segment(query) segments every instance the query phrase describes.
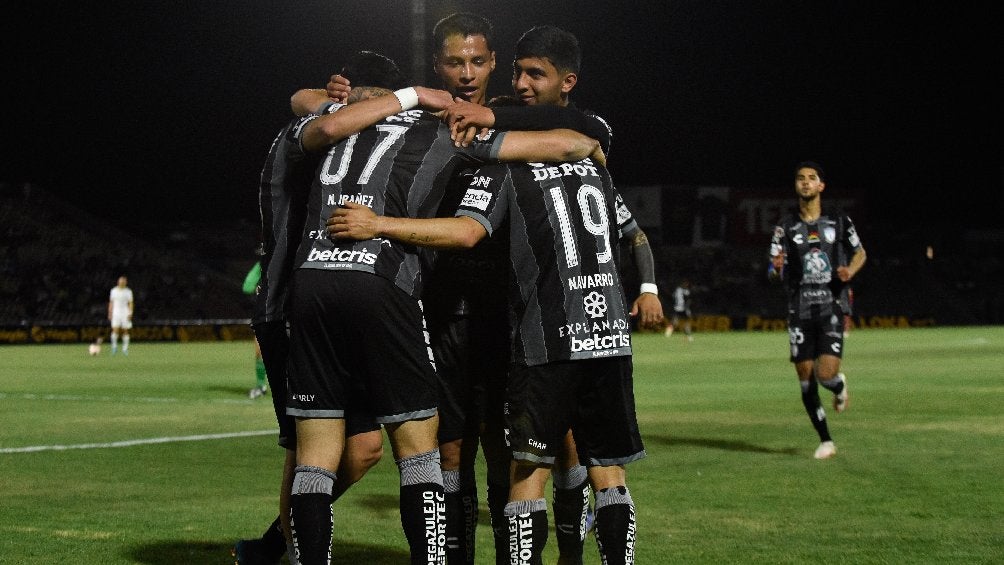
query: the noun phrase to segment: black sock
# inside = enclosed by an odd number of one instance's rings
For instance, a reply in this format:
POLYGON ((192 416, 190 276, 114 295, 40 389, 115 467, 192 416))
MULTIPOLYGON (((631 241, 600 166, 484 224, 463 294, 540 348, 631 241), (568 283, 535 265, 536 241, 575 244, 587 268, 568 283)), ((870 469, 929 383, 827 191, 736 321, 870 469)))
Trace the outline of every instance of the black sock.
POLYGON ((294 546, 300 565, 327 564, 330 560, 333 521, 331 508, 332 500, 331 490, 336 474, 318 467, 297 466, 293 482, 291 501, 291 525, 294 546))
POLYGON ((473 565, 475 560, 476 536, 479 515, 478 500, 478 495, 476 485, 473 484, 461 487, 460 497, 463 508, 463 536, 462 540, 464 560, 458 563, 469 565, 473 565))
POLYGON ((599 491, 596 495, 596 540, 600 551, 602 562, 606 565, 630 565, 634 563, 635 544, 637 536, 637 529, 634 505, 627 487, 621 486, 599 491))
POLYGON ((509 502, 505 508, 505 514, 508 522, 509 542, 509 563, 515 565, 542 565, 542 552, 546 544, 548 533, 548 522, 546 508, 546 502, 543 498, 537 500, 509 502))
POLYGON ((572 565, 582 563, 583 543, 585 536, 585 517, 589 500, 589 489, 586 468, 580 465, 562 473, 553 473, 553 500, 552 504, 557 542, 562 562, 572 565))
POLYGON ((802 401, 811 422, 818 434, 821 442, 831 441, 825 416, 825 412, 822 407, 818 392, 818 385, 816 380, 813 376, 809 381, 800 381, 802 392, 802 401))
POLYGON ((400 504, 401 523, 410 548, 412 565, 427 565, 431 563, 441 563, 445 559, 446 523, 446 507, 439 453, 439 449, 405 458, 397 461, 401 473, 400 504))
POLYGON ((504 512, 508 496, 508 484, 497 484, 489 482, 487 486, 487 496, 495 549, 496 565, 510 565, 508 543, 509 543, 508 522, 504 512))
POLYGON ((261 537, 261 546, 267 557, 277 561, 286 553, 286 541, 281 529, 281 522, 278 516, 261 537))
POLYGON ((465 511, 463 498, 460 492, 459 470, 443 471, 443 480, 445 495, 446 529, 446 550, 447 562, 451 564, 462 564, 467 562, 466 549, 465 522, 465 511))

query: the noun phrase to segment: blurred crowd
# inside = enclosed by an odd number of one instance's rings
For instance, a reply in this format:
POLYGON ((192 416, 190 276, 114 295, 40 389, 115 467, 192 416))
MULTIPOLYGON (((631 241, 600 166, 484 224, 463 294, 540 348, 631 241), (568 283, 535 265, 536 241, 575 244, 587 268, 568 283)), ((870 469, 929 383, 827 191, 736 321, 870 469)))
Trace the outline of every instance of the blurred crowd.
MULTIPOLYGON (((57 324, 98 324, 107 322, 108 293, 119 275, 127 275, 136 300, 135 323, 173 320, 242 319, 250 317, 251 299, 240 291, 243 275, 255 260, 249 252, 231 251, 230 261, 205 256, 205 249, 224 249, 219 241, 200 247, 194 241, 185 249, 147 242, 104 221, 81 211, 31 184, 0 183, 0 327, 46 321, 57 324)), ((924 254, 921 249, 905 253, 895 245, 884 245, 882 238, 870 235, 866 241, 870 263, 855 282, 855 315, 896 315, 935 320, 941 325, 1004 324, 1004 271, 998 242, 989 245, 990 252, 924 254)), ((654 241, 658 280, 665 307, 669 307, 669 293, 683 278, 691 280, 695 314, 785 318, 785 301, 780 291, 766 281, 766 247, 706 246, 666 246, 654 241)), ((637 288, 633 265, 623 265, 627 292, 637 288)), ((630 253, 621 254, 629 262, 630 253)))
POLYGON ((250 316, 250 299, 241 293, 240 280, 232 279, 183 254, 141 240, 112 226, 108 223, 71 207, 36 187, 0 185, 0 301, 0 325, 20 325, 39 321, 60 324, 106 324, 109 293, 119 275, 126 275, 135 295, 136 309, 133 321, 140 324, 159 320, 242 319, 250 316))

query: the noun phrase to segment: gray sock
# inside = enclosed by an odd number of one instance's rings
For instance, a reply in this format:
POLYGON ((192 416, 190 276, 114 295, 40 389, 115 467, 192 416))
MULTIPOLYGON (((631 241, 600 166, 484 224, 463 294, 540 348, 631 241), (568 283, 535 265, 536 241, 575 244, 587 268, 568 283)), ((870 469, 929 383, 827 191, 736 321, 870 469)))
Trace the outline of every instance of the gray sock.
POLYGON ((299 465, 295 467, 295 473, 291 492, 294 494, 301 494, 318 493, 331 495, 336 477, 335 473, 321 467, 309 466, 301 466, 299 465))
POLYGON ((404 458, 396 461, 401 475, 401 486, 432 483, 440 486, 444 486, 439 449, 404 458))
POLYGON ((533 513, 534 512, 546 510, 546 499, 541 499, 514 501, 507 503, 504 509, 504 515, 509 516, 514 516, 533 513))

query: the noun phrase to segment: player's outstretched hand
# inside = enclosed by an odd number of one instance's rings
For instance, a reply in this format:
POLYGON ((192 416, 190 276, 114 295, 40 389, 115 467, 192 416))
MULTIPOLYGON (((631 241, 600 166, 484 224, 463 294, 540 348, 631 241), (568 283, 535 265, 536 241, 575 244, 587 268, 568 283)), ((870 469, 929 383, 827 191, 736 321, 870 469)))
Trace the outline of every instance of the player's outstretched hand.
POLYGON ((447 108, 453 103, 452 96, 449 92, 420 86, 415 86, 415 90, 418 96, 419 104, 423 109, 436 112, 441 111, 447 108))
POLYGON ((470 127, 485 128, 490 128, 494 126, 495 122, 495 117, 493 111, 488 107, 466 101, 458 97, 453 101, 455 102, 448 107, 443 119, 454 131, 465 130, 470 127))
POLYGON ((365 240, 375 238, 378 234, 378 225, 379 217, 367 206, 351 202, 346 202, 335 210, 326 222, 326 230, 330 237, 341 239, 365 240))
POLYGON ((335 101, 343 104, 347 102, 351 89, 349 80, 336 73, 330 77, 325 89, 328 97, 335 101))

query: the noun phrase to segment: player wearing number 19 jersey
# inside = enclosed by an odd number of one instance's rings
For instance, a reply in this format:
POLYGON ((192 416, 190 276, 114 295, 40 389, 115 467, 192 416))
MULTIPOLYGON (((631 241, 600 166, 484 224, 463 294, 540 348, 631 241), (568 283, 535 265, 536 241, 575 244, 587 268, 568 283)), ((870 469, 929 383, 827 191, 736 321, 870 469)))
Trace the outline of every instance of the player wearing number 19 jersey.
POLYGON ((456 215, 476 219, 489 234, 509 238, 511 266, 509 299, 513 364, 507 392, 507 425, 515 463, 508 507, 511 560, 529 545, 534 559, 539 557, 547 535, 546 505, 543 494, 550 468, 569 428, 575 434, 580 460, 585 461, 598 499, 597 535, 605 563, 633 563, 634 505, 627 488, 623 465, 646 456, 638 428, 633 397, 629 309, 619 275, 617 195, 606 169, 588 159, 574 163, 503 165, 483 167, 477 171, 456 215))

